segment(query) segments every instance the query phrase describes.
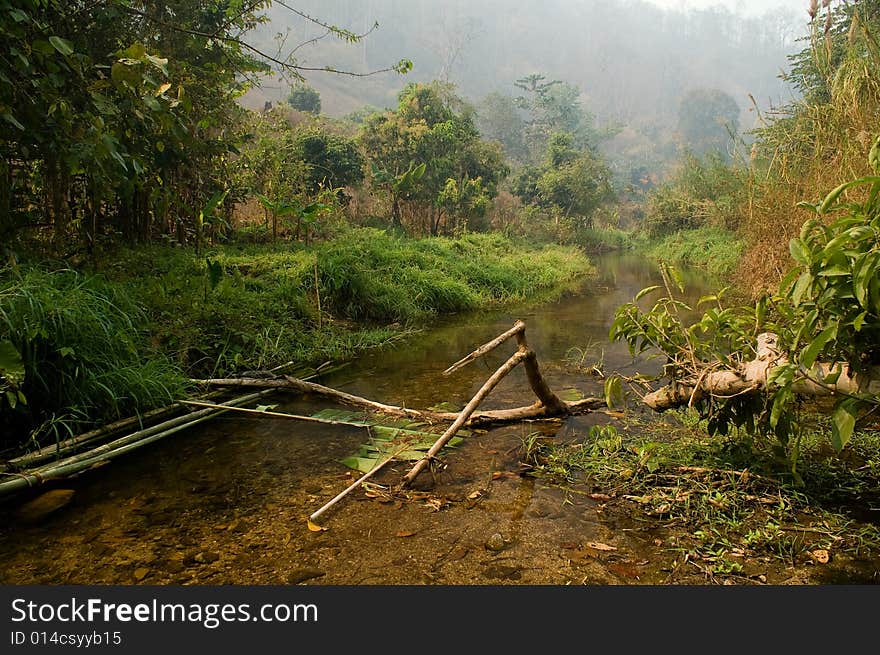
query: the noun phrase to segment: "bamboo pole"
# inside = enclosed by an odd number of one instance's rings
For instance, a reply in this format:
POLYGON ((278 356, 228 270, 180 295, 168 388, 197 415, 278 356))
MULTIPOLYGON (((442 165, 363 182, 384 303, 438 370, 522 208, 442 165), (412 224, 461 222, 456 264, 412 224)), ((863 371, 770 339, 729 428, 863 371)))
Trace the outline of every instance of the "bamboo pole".
POLYGON ((48 446, 42 448, 36 451, 8 460, 7 466, 18 469, 57 457, 65 453, 119 431, 134 424, 156 418, 180 409, 180 404, 176 402, 170 405, 147 412, 141 415, 128 417, 48 446))
POLYGON ((457 417, 455 421, 437 440, 428 451, 424 457, 418 460, 411 470, 404 477, 400 486, 404 487, 409 485, 465 423, 477 407, 508 373, 527 357, 527 352, 518 350, 487 380, 457 417))
POLYGON ((0 483, 0 496, 28 487, 38 486, 49 480, 70 475, 89 468, 97 463, 111 459, 207 420, 224 411, 229 406, 250 401, 272 393, 272 390, 265 390, 227 401, 220 409, 209 409, 201 410, 147 429, 136 432, 94 449, 39 468, 6 475, 12 476, 11 480, 0 483))
MULTIPOLYGON (((131 416, 45 447, 33 452, 8 460, 5 467, 19 469, 45 461, 77 449, 94 442, 136 423, 143 429, 143 423, 150 420, 182 408, 180 401, 176 401, 170 405, 152 410, 140 415, 131 416)), ((278 372, 295 364, 293 360, 270 369, 270 372, 278 372)), ((222 394, 219 390, 204 395, 201 399, 209 399, 222 394)))

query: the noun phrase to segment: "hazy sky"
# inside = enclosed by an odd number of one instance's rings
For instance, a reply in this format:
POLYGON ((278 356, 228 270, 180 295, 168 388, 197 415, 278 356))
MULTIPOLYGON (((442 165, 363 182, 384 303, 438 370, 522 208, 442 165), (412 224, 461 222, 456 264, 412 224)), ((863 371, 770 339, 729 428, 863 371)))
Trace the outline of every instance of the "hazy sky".
POLYGON ((809 4, 809 0, 646 0, 661 7, 678 9, 683 8, 694 8, 701 9, 721 5, 739 13, 750 15, 760 15, 771 9, 781 7, 805 13, 809 4))

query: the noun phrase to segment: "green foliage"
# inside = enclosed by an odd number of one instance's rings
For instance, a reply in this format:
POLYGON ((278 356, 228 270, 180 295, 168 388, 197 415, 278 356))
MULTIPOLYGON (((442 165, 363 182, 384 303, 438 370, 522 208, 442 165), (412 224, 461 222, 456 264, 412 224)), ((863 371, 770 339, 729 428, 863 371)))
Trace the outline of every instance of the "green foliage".
POLYGON ((0 366, 3 370, 1 391, 15 392, 17 403, 7 394, 5 404, 0 403, 0 423, 20 428, 65 416, 81 420, 85 414, 92 420, 109 420, 168 403, 181 394, 186 386, 185 378, 168 360, 147 347, 145 313, 121 289, 97 277, 85 276, 70 270, 47 271, 34 269, 20 271, 7 269, 0 272, 0 366))
POLYGON ((313 195, 323 188, 335 189, 359 184, 364 178, 364 160, 354 140, 316 127, 297 131, 293 141, 293 155, 306 165, 306 190, 313 195))
MULTIPOLYGON (((793 468, 800 448, 796 421, 797 391, 804 382, 825 387, 855 372, 869 371, 880 359, 880 254, 876 251, 880 236, 880 176, 868 176, 840 185, 817 204, 803 204, 819 215, 838 214, 828 225, 814 217, 804 223, 800 236, 791 240, 790 251, 795 264, 781 282, 776 294, 759 299, 753 307, 724 308, 718 295, 703 300, 718 305, 688 325, 684 316, 693 309, 674 299, 670 283, 666 295, 645 312, 635 302, 623 306, 617 311, 610 338, 624 340, 634 352, 656 347, 668 358, 663 374, 673 380, 689 380, 695 385, 704 367, 718 360, 726 368, 735 370, 753 348, 752 342, 758 333, 767 331, 778 335, 776 347, 784 356, 769 370, 762 394, 721 397, 700 394, 695 401, 709 419, 709 431, 725 434, 732 424, 757 433, 774 434, 789 450, 793 468), (841 200, 845 192, 866 187, 868 192, 846 203, 841 200)), ((876 395, 857 392, 840 394, 832 416, 830 443, 840 452, 852 436, 859 413, 879 403, 876 395)))
POLYGON ((322 299, 335 314, 354 320, 417 322, 436 314, 462 311, 499 303, 526 299, 538 291, 554 291, 591 270, 589 262, 573 249, 558 247, 533 248, 495 234, 469 234, 458 239, 442 238, 419 240, 402 239, 374 229, 351 230, 332 242, 321 245, 317 252, 322 299))
POLYGON ((293 126, 281 112, 275 111, 252 117, 250 137, 234 164, 233 185, 238 199, 256 197, 266 211, 267 226, 271 224, 272 240, 277 239, 286 222, 297 240, 303 237, 307 240, 321 233, 321 218, 339 213, 345 196, 341 187, 358 184, 363 178, 363 160, 353 140, 332 131, 332 125, 321 123, 293 126))
POLYGON ((235 35, 255 25, 264 1, 243 6, 236 0, 186 2, 175 0, 158 9, 119 0, 76 6, 54 0, 36 3, 8 0, 0 4, 0 80, 0 116, 0 153, 20 161, 11 172, 12 186, 2 209, 12 217, 11 230, 41 221, 52 226, 59 246, 72 233, 91 247, 106 233, 121 233, 132 240, 147 239, 155 227, 176 230, 179 238, 194 230, 199 209, 222 185, 223 168, 233 144, 231 122, 241 111, 234 98, 248 87, 244 79, 266 67, 242 47, 235 35), (182 208, 178 223, 169 218, 169 208, 172 201, 182 208), (43 196, 47 201, 34 205, 31 199, 43 196), (166 22, 169 14, 175 16, 173 25, 166 22))
POLYGON ((543 74, 531 74, 515 81, 515 86, 526 93, 515 98, 515 105, 527 113, 523 138, 532 162, 537 162, 546 151, 554 134, 568 134, 576 150, 595 149, 600 140, 610 135, 601 133, 595 129, 593 116, 583 108, 580 102, 581 91, 576 86, 560 80, 547 81, 543 74))
POLYGON ((534 205, 553 211, 555 221, 560 218, 576 220, 583 228, 592 225, 592 214, 604 203, 612 198, 611 173, 602 159, 587 148, 579 149, 574 146, 574 139, 570 133, 555 133, 549 140, 543 166, 525 166, 513 180, 512 190, 525 203, 534 205))
POLYGON ((836 186, 841 179, 852 179, 872 175, 872 167, 865 157, 874 137, 873 131, 880 121, 880 15, 875 2, 861 0, 857 2, 823 4, 811 23, 801 51, 790 57, 791 71, 786 78, 798 92, 794 100, 766 116, 761 128, 755 131, 754 165, 760 174, 756 175, 751 195, 755 199, 746 215, 752 261, 747 281, 754 287, 768 288, 767 282, 775 283, 788 267, 790 237, 800 232, 804 214, 797 207, 799 201, 816 193, 815 189, 826 189, 836 186))
MULTIPOLYGON (((342 410, 329 409, 315 413, 313 417, 356 426, 367 427, 369 441, 361 446, 356 454, 341 460, 344 465, 362 473, 367 473, 388 460, 413 461, 422 459, 440 435, 426 430, 428 424, 406 420, 391 421, 386 416, 380 422, 364 414, 342 410)), ((457 436, 452 438, 445 447, 454 447, 470 434, 470 430, 460 430, 457 436)))
POLYGON ((670 263, 677 266, 703 269, 715 278, 726 278, 734 273, 744 250, 744 243, 736 234, 723 228, 706 226, 693 229, 683 229, 644 244, 643 247, 648 257, 655 260, 670 263))
POLYGON ((293 108, 299 111, 318 115, 321 111, 321 102, 320 95, 316 90, 311 87, 303 85, 298 85, 292 89, 287 98, 287 103, 293 108))
POLYGON ((456 95, 451 85, 434 82, 428 85, 411 83, 400 93, 397 111, 370 115, 361 128, 360 141, 370 162, 374 183, 389 193, 392 207, 392 224, 402 225, 402 204, 410 205, 413 213, 424 215, 424 232, 435 235, 465 230, 470 220, 480 217, 485 211, 485 203, 496 196, 498 183, 508 173, 499 145, 481 141, 474 122, 473 110, 456 95))
POLYGON ((157 349, 168 354, 189 377, 221 376, 247 369, 265 369, 290 361, 311 364, 346 359, 366 349, 382 346, 408 333, 399 326, 383 327, 393 322, 420 325, 434 315, 530 298, 537 292, 553 293, 591 270, 589 262, 574 249, 559 248, 527 249, 528 259, 513 254, 519 246, 497 235, 469 235, 460 239, 403 240, 378 230, 358 229, 342 233, 334 239, 309 246, 299 243, 242 247, 231 245, 209 249, 206 260, 190 252, 156 247, 127 251, 107 273, 121 296, 141 298, 146 316, 145 327, 157 349))
POLYGON ((747 197, 747 172, 729 164, 718 152, 711 152, 702 157, 685 152, 672 178, 649 192, 644 227, 651 236, 667 235, 677 231, 708 226, 732 230, 738 227, 741 207, 747 197))
POLYGON ((525 124, 514 99, 510 97, 497 92, 491 92, 477 106, 477 124, 483 139, 500 142, 507 157, 521 162, 527 160, 528 152, 524 138, 525 124))

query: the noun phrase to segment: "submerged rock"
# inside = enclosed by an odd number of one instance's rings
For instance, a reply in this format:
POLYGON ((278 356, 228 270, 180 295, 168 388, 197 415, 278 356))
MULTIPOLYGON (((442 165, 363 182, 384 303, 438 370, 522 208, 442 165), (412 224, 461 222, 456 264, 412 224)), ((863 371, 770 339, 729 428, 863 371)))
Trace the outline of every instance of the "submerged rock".
POLYGON ((26 523, 36 522, 46 517, 70 503, 75 493, 73 489, 55 489, 44 493, 19 507, 15 515, 18 520, 26 523))
POLYGON ((506 543, 502 535, 498 533, 495 533, 489 537, 485 544, 486 549, 497 552, 502 550, 506 547, 506 543))
POLYGON ((287 577, 287 582, 292 585, 299 584, 308 580, 324 576, 326 572, 316 569, 311 569, 305 568, 295 570, 289 573, 287 577))

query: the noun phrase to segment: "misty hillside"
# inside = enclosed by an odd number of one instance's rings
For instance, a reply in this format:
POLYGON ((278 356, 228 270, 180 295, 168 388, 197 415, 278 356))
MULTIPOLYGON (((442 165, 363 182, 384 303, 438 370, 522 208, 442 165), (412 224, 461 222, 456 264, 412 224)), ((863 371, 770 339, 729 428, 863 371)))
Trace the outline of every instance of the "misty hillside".
MULTIPOLYGON (((303 46, 296 53, 299 64, 320 68, 328 65, 360 73, 384 68, 406 57, 413 61, 413 71, 404 77, 391 72, 361 79, 318 72, 307 74, 307 82, 321 93, 323 112, 341 116, 367 104, 382 108, 396 105, 397 92, 408 82, 441 79, 455 83, 463 96, 475 102, 494 91, 515 96, 514 80, 535 72, 574 84, 581 90, 583 104, 601 122, 613 121, 633 125, 673 126, 682 95, 693 88, 717 88, 731 95, 741 108, 740 126, 747 130, 755 124, 749 93, 764 108, 790 100, 793 89, 779 77, 787 65, 787 56, 798 49, 797 37, 804 33, 807 15, 778 9, 758 18, 740 16, 724 8, 668 12, 640 0, 550 0, 541 4, 519 0, 489 0, 477 3, 455 0, 439 3, 426 0, 304 0, 297 8, 313 17, 362 34, 378 21, 379 27, 360 43, 352 46, 332 36, 303 46)), ((271 22, 255 31, 252 41, 266 47, 277 47, 273 38, 284 33, 283 53, 322 34, 323 30, 276 4, 269 12, 271 22)), ((284 100, 290 85, 276 79, 246 97, 246 105, 259 108, 265 100, 284 100)))

